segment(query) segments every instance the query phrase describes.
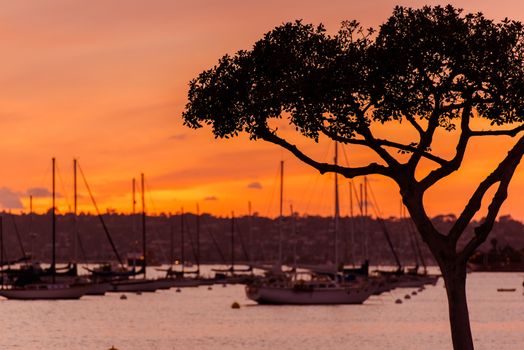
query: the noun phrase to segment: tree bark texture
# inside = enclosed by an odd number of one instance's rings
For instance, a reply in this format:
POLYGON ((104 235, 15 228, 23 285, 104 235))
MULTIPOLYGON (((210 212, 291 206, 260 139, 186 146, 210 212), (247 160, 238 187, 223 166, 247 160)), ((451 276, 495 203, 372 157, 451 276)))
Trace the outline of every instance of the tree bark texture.
POLYGON ((445 283, 447 294, 452 341, 454 350, 474 350, 466 294, 466 263, 458 263, 456 264, 447 264, 447 266, 441 266, 442 275, 445 283))

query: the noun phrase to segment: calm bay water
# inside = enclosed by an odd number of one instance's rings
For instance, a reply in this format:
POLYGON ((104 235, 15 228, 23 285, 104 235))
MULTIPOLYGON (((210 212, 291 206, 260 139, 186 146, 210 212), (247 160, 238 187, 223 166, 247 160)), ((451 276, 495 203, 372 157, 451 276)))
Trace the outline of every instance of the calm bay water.
MULTIPOLYGON (((398 350, 421 349, 451 349, 443 281, 406 300, 402 298, 414 289, 395 290, 380 296, 373 296, 362 305, 334 306, 259 306, 245 298, 242 286, 213 286, 211 291, 206 286, 184 289, 178 294, 174 289, 148 294, 127 294, 127 300, 120 300, 120 293, 111 293, 102 297, 88 296, 76 301, 16 301, 0 300, 0 349, 108 349, 113 345, 120 350, 169 349, 351 349, 393 349, 398 350), (241 309, 230 309, 234 300, 241 304, 241 309), (404 300, 402 304, 394 304, 397 298, 404 300)), ((476 349, 488 349, 507 350, 524 349, 524 313, 523 276, 517 273, 475 273, 468 276, 468 296, 476 349), (497 293, 497 288, 516 288, 516 292, 497 293)))

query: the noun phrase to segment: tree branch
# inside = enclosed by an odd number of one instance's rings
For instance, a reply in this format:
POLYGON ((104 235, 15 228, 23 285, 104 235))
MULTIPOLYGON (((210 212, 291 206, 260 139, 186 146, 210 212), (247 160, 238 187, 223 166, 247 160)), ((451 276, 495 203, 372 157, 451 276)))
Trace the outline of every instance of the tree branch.
POLYGON ((414 117, 410 115, 406 115, 406 118, 409 122, 417 131, 421 137, 423 136, 424 132, 423 128, 417 122, 414 117))
POLYGON ((388 167, 374 163, 370 163, 368 166, 351 168, 352 167, 345 167, 333 164, 323 163, 318 162, 306 155, 295 146, 277 135, 266 127, 259 130, 259 137, 266 141, 276 144, 288 150, 289 151, 300 160, 318 170, 322 174, 329 172, 336 172, 347 178, 350 178, 367 175, 376 174, 392 177, 392 173, 388 167))
POLYGON ((427 189, 446 176, 459 169, 460 166, 464 157, 467 146, 471 133, 469 124, 472 108, 469 103, 462 111, 461 122, 461 134, 457 143, 455 156, 444 164, 439 168, 432 171, 423 179, 419 182, 423 189, 427 189))
POLYGON ((522 137, 508 153, 506 157, 497 167, 492 173, 487 176, 485 180, 481 182, 467 204, 459 217, 451 229, 449 235, 450 239, 456 243, 473 217, 480 209, 485 194, 495 183, 499 182, 498 188, 488 208, 488 213, 484 222, 475 229, 475 236, 467 245, 460 254, 460 258, 467 259, 479 245, 484 242, 492 227, 501 206, 507 196, 507 189, 511 179, 524 153, 524 137, 522 137))
POLYGON ((439 124, 439 118, 440 114, 438 108, 435 109, 429 119, 428 126, 426 130, 421 135, 420 141, 417 147, 417 151, 413 153, 413 154, 409 160, 408 163, 409 168, 414 172, 423 154, 426 150, 431 145, 433 136, 439 124))
POLYGON ((369 127, 363 127, 357 132, 363 136, 367 143, 368 147, 375 151, 390 167, 396 167, 400 164, 396 159, 389 154, 386 150, 382 148, 378 141, 375 139, 370 130, 369 127))
MULTIPOLYGON (((401 193, 403 201, 415 225, 423 240, 427 243, 435 258, 439 260, 445 260, 448 249, 447 250, 448 243, 448 237, 442 234, 437 230, 428 216, 424 208, 422 196, 423 192, 421 192, 415 187, 411 186, 411 190, 401 193)), ((406 180, 411 183, 413 181, 406 180)))
MULTIPOLYGON (((354 139, 340 136, 335 133, 328 130, 324 127, 321 127, 321 130, 325 135, 334 140, 341 143, 360 145, 372 148, 368 140, 364 139, 354 139)), ((383 139, 373 138, 374 142, 379 146, 384 146, 398 149, 399 150, 407 152, 413 152, 418 151, 416 147, 395 142, 383 139)), ((433 161, 438 164, 443 165, 448 161, 440 157, 434 155, 428 152, 424 152, 422 156, 429 160, 433 161)))
POLYGON ((475 131, 471 131, 471 136, 508 136, 513 137, 517 135, 519 133, 524 130, 524 124, 521 124, 521 125, 512 129, 504 130, 495 130, 475 131))

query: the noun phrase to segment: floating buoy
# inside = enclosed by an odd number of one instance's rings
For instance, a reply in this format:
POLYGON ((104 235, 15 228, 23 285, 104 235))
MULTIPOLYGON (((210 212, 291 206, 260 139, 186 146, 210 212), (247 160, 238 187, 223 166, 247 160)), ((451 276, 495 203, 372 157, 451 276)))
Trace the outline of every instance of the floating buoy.
POLYGON ((423 287, 422 287, 418 289, 418 292, 421 292, 426 289, 423 287))
POLYGON ((127 296, 124 294, 123 293, 120 297, 121 300, 127 300, 127 296))
POLYGON ((113 346, 112 347, 107 350, 119 350, 113 346))
POLYGON ((410 299, 411 298, 409 294, 408 294, 404 296, 404 299, 410 299))
POLYGON ((233 302, 233 304, 231 306, 232 309, 240 309, 240 304, 237 302, 233 302))
POLYGON ((178 287, 176 290, 177 293, 180 293, 181 291, 180 287, 179 289, 178 287))
POLYGON ((225 287, 227 287, 227 284, 224 283, 222 286, 225 287))
POLYGON ((136 292, 137 295, 141 295, 143 293, 139 291, 136 292))
POLYGON ((402 300, 400 299, 396 299, 395 303, 398 304, 402 304, 402 300))
POLYGON ((212 287, 210 286, 209 285, 208 290, 212 290, 212 287))
POLYGON ((414 291, 411 293, 413 296, 417 295, 417 293, 418 292, 414 291))

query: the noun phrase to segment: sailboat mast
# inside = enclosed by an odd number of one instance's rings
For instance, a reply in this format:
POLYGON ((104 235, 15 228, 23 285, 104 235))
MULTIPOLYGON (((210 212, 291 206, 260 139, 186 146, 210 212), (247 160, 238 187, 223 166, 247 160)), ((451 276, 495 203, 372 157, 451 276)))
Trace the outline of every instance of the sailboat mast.
POLYGON ((362 228, 364 235, 364 247, 365 259, 368 259, 368 234, 366 229, 367 207, 367 189, 366 192, 366 196, 364 193, 364 187, 368 187, 367 186, 366 178, 364 178, 364 184, 360 183, 360 210, 362 221, 362 228))
POLYGON ((351 241, 351 259, 354 266, 355 263, 355 242, 354 238, 355 234, 355 224, 354 211, 353 194, 354 190, 354 186, 352 181, 350 181, 349 184, 349 193, 350 205, 351 235, 350 237, 351 241))
POLYGON ((174 230, 173 225, 172 218, 170 215, 169 219, 170 237, 170 269, 171 269, 173 264, 174 258, 174 230))
POLYGON ((232 212, 231 227, 231 271, 234 272, 235 257, 234 252, 234 222, 235 218, 234 216, 234 212, 232 212))
POLYGON ((184 239, 184 210, 185 209, 181 208, 180 216, 181 228, 181 264, 182 273, 184 272, 185 260, 185 252, 184 248, 185 244, 184 239))
POLYGON ((142 212, 142 250, 143 254, 144 280, 146 277, 147 260, 146 251, 146 227, 145 196, 144 175, 145 174, 141 173, 141 190, 142 212))
POLYGON ((74 213, 76 219, 77 211, 77 161, 75 158, 73 161, 73 167, 74 173, 73 171, 74 177, 74 213))
POLYGON ((74 179, 73 183, 74 187, 74 204, 73 208, 74 210, 73 214, 74 220, 74 226, 73 247, 73 259, 75 263, 77 260, 77 248, 78 234, 77 213, 77 161, 75 158, 73 161, 73 171, 74 179))
POLYGON ((364 212, 366 218, 368 215, 368 182, 367 177, 364 177, 364 212))
POLYGON ((248 246, 250 246, 253 253, 251 257, 251 260, 254 261, 255 259, 255 254, 253 249, 251 248, 254 247, 253 238, 253 234, 252 227, 253 223, 252 216, 252 206, 251 201, 248 201, 248 246))
POLYGON ((56 197, 55 192, 56 191, 55 186, 55 159, 53 156, 52 161, 52 260, 51 264, 52 280, 53 285, 55 282, 56 256, 56 230, 55 197, 56 197))
POLYGON ((132 214, 135 215, 136 211, 136 181, 134 177, 132 180, 132 214))
POLYGON ((34 254, 34 240, 35 236, 33 232, 32 231, 34 218, 33 217, 33 196, 31 195, 29 196, 30 216, 29 231, 31 239, 31 246, 30 250, 31 254, 31 258, 33 259, 35 255, 34 254))
MULTIPOLYGON (((335 274, 338 270, 339 266, 338 239, 339 221, 340 212, 339 209, 339 204, 338 181, 338 174, 335 172, 335 202, 334 225, 334 241, 335 263, 335 274)), ((339 143, 335 142, 335 150, 334 163, 336 167, 338 164, 338 144, 339 143)))
POLYGON ((197 268, 199 274, 200 268, 200 217, 199 206, 197 202, 196 209, 196 230, 197 250, 197 258, 196 256, 197 268))
POLYGON ((283 207, 283 189, 284 167, 284 163, 283 159, 280 163, 280 201, 279 214, 278 223, 279 241, 278 260, 278 264, 282 266, 282 252, 283 234, 282 229, 283 207))
MULTIPOLYGON (((0 268, 3 268, 4 264, 4 251, 3 232, 3 218, 0 214, 0 268)), ((2 279, 2 286, 3 284, 3 277, 2 279)))
MULTIPOLYGON (((131 231, 133 239, 135 239, 137 234, 136 229, 137 225, 136 210, 136 179, 132 177, 132 206, 131 227, 131 231)), ((137 243, 135 244, 135 249, 139 248, 137 246, 136 248, 137 243)), ((134 262, 135 266, 136 262, 134 262)))
POLYGON ((292 221, 292 226, 293 246, 293 266, 296 277, 297 261, 297 245, 298 237, 297 239, 296 219, 294 213, 293 206, 294 205, 290 204, 290 210, 292 221))

